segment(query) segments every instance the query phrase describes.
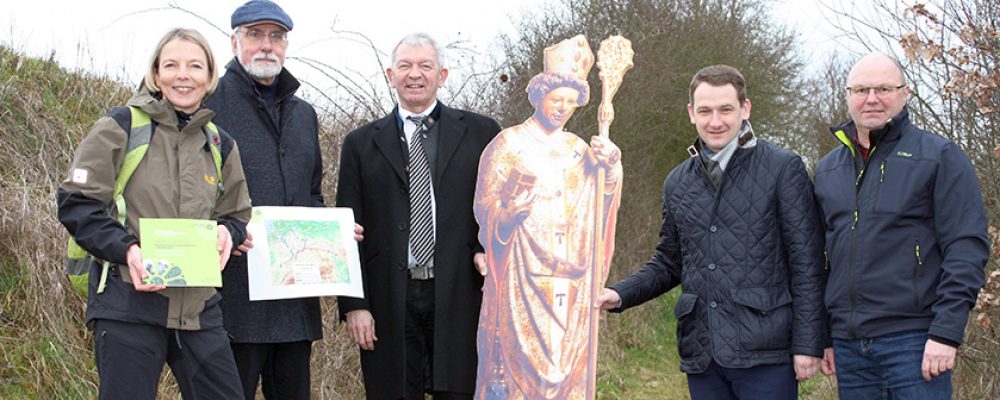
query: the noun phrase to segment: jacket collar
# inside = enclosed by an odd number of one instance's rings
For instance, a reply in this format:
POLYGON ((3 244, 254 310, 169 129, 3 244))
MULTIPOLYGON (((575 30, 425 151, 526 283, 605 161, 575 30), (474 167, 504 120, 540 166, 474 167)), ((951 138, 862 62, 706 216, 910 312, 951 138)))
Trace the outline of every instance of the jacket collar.
MULTIPOLYGON (((143 86, 127 103, 128 106, 133 106, 137 107, 150 116, 151 120, 155 121, 157 124, 169 126, 177 128, 178 124, 176 112, 173 106, 169 101, 162 99, 159 92, 153 93, 143 86)), ((215 116, 214 112, 202 106, 194 114, 186 127, 191 126, 201 127, 207 124, 215 116)))
MULTIPOLYGON (((441 111, 444 105, 439 101, 435 101, 434 107, 429 110, 427 114, 432 122, 428 122, 428 124, 433 124, 433 121, 439 121, 441 118, 441 111)), ((403 114, 411 115, 415 113, 409 112, 401 112, 401 111, 397 104, 392 113, 396 116, 397 128, 399 128, 399 132, 402 138, 404 121, 403 120, 403 114)))
MULTIPOLYGON (((751 148, 756 146, 757 140, 749 120, 743 120, 740 130, 734 139, 726 147, 732 146, 736 142, 735 146, 740 149, 744 149, 751 148)), ((700 137, 701 136, 696 136, 692 145, 686 149, 691 157, 696 157, 701 153, 704 148, 704 144, 700 137)), ((729 158, 736 151, 734 150, 725 158, 729 158)))
POLYGON ((441 105, 441 121, 439 129, 438 146, 438 152, 435 178, 440 181, 441 176, 457 149, 466 131, 466 126, 463 120, 464 116, 462 112, 441 105))
MULTIPOLYGON (((888 121, 883 128, 871 131, 870 136, 871 149, 875 149, 880 143, 890 143, 899 139, 907 128, 911 123, 909 117, 908 106, 904 106, 903 110, 888 121)), ((850 150, 852 156, 857 157, 857 150, 853 138, 857 129, 854 121, 847 121, 847 122, 834 126, 830 128, 831 133, 836 137, 839 142, 850 150)))
MULTIPOLYGON (((295 94, 300 86, 300 82, 285 68, 282 69, 278 76, 277 98, 276 102, 280 103, 288 97, 295 94)), ((247 72, 235 57, 226 65, 227 75, 232 74, 242 83, 241 87, 251 91, 259 97, 253 78, 247 72)))
MULTIPOLYGON (((399 118, 398 108, 394 108, 390 114, 373 123, 374 131, 373 140, 376 146, 389 163, 399 179, 404 183, 408 181, 406 166, 407 162, 402 135, 398 124, 399 118)), ((457 149, 466 130, 466 126, 463 120, 464 116, 462 112, 448 107, 439 101, 434 113, 440 112, 440 118, 438 122, 438 137, 437 148, 438 152, 434 177, 439 183, 442 174, 451 158, 457 149)))

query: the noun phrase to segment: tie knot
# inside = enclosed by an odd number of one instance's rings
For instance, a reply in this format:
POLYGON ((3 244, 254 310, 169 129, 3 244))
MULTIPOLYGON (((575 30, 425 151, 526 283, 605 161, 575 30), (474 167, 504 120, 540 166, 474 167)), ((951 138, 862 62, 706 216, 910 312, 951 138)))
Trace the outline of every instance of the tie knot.
POLYGON ((418 115, 414 114, 407 117, 407 119, 417 126, 418 129, 423 129, 426 125, 429 117, 425 115, 418 115))

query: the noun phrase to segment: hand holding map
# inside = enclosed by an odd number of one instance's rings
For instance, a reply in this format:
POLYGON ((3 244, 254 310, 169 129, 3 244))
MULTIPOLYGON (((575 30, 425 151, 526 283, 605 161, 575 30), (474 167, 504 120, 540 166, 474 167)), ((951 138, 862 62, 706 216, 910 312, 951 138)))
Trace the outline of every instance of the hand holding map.
POLYGON ((253 245, 247 254, 250 301, 259 300, 324 296, 342 296, 363 297, 358 250, 355 240, 356 230, 352 210, 347 208, 267 207, 254 207, 251 220, 247 227, 248 234, 253 236, 253 245))

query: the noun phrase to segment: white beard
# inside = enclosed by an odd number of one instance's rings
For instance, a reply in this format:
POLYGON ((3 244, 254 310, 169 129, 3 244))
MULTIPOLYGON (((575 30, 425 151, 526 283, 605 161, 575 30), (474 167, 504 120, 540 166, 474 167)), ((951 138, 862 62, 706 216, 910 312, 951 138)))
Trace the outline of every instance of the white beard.
POLYGON ((258 52, 254 54, 249 62, 243 59, 242 43, 237 39, 237 57, 240 63, 251 77, 258 79, 268 79, 273 78, 280 74, 283 67, 276 55, 272 53, 258 52), (274 62, 257 62, 260 60, 270 60, 274 62))

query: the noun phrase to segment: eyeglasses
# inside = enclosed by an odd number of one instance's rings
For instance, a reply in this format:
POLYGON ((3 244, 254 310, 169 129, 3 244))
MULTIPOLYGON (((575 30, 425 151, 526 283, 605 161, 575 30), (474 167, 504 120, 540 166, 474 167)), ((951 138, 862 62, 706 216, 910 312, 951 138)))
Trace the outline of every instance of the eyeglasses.
POLYGON ((884 98, 895 92, 897 90, 906 87, 906 84, 902 84, 897 86, 885 86, 887 85, 873 87, 863 86, 850 86, 845 88, 848 95, 857 98, 867 98, 873 91, 877 97, 884 98))
POLYGON ((275 30, 265 34, 264 32, 258 29, 241 29, 245 38, 252 43, 257 44, 262 43, 266 38, 270 40, 271 43, 280 44, 287 44, 287 31, 275 30))

